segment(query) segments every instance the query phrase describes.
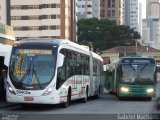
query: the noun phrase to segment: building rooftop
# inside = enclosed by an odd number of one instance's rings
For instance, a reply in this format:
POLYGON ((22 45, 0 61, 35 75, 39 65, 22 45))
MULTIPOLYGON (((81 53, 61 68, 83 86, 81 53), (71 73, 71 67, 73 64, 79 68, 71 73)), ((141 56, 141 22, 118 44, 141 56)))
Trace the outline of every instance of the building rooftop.
MULTIPOLYGON (((136 52, 136 46, 118 46, 114 47, 110 49, 109 49, 101 52, 104 53, 109 53, 107 52, 112 53, 117 53, 127 51, 128 53, 132 52, 130 53, 136 52)), ((160 52, 160 50, 153 48, 149 46, 137 46, 137 52, 160 52)))

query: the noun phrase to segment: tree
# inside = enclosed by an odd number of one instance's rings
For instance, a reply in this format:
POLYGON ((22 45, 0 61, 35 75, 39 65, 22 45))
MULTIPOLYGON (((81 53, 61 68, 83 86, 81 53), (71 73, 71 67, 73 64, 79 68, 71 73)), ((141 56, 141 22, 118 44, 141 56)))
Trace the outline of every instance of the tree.
POLYGON ((116 25, 116 23, 117 22, 104 19, 103 20, 99 20, 96 18, 91 18, 87 19, 80 19, 78 22, 78 34, 77 32, 78 38, 78 43, 80 44, 91 45, 88 43, 92 43, 93 45, 94 51, 96 51, 96 49, 103 50, 114 47, 115 46, 121 45, 125 45, 128 43, 130 43, 132 45, 134 44, 135 46, 135 42, 134 39, 139 39, 140 37, 139 33, 134 31, 135 30, 131 29, 127 26, 122 25, 120 26, 116 25))

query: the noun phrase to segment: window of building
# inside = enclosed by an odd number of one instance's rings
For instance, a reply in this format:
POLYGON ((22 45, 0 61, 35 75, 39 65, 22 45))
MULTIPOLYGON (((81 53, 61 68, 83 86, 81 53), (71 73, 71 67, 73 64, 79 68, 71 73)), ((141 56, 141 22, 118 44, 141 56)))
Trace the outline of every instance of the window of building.
POLYGON ((111 8, 111 0, 108 0, 108 8, 111 8))
POLYGON ((115 7, 115 0, 112 0, 112 7, 115 7))
POLYGON ((108 15, 107 13, 108 17, 111 17, 111 10, 108 10, 108 15))
POLYGON ((43 4, 41 5, 12 5, 11 8, 12 10, 25 9, 36 9, 49 8, 60 8, 60 4, 43 4))
POLYGON ((115 10, 112 10, 112 17, 115 17, 115 10))
POLYGON ((87 14, 91 14, 93 13, 89 11, 88 13, 87 11, 87 14))

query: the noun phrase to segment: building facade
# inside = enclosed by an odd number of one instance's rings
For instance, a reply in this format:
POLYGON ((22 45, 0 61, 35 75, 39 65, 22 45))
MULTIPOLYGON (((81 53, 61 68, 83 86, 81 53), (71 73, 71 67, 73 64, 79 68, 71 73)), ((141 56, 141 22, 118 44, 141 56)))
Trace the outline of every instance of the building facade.
POLYGON ((123 25, 124 23, 124 0, 100 0, 101 3, 100 4, 101 7, 100 14, 101 19, 107 19, 117 21, 115 22, 119 25, 123 25))
POLYGON ((147 0, 146 7, 147 5, 146 10, 146 19, 143 19, 143 27, 142 40, 142 44, 148 45, 155 48, 160 49, 160 1, 158 0, 147 0))
POLYGON ((10 8, 9 10, 10 6, 9 8, 10 4, 10 0, 0 0, 0 22, 7 25, 10 25, 10 8))
POLYGON ((148 19, 144 19, 143 22, 143 36, 142 43, 150 46, 157 49, 160 49, 160 18, 146 18, 148 19))
POLYGON ((146 16, 150 18, 156 18, 160 16, 160 0, 145 0, 147 1, 146 4, 147 8, 146 6, 146 16))
MULTIPOLYGON (((77 0, 77 13, 76 11, 78 20, 84 18, 85 19, 89 18, 93 18, 93 0, 81 0, 77 0)), ((97 0, 94 0, 95 1, 97 0)))
POLYGON ((72 23, 73 23, 74 19, 73 20, 75 10, 74 12, 73 8, 75 3, 74 0, 40 0, 42 1, 36 0, 29 1, 27 0, 10 0, 11 11, 10 16, 11 22, 11 26, 13 26, 15 33, 16 38, 20 39, 25 38, 32 37, 36 37, 55 38, 69 39, 73 41, 74 41, 73 33, 72 32, 74 31, 72 23))
POLYGON ((91 0, 94 2, 92 3, 93 7, 92 5, 93 11, 92 9, 93 13, 93 17, 96 18, 100 19, 100 0, 91 0))
MULTIPOLYGON (((142 0, 125 0, 125 16, 124 21, 125 19, 125 25, 130 26, 130 28, 134 28, 133 29, 141 34, 142 34, 142 4, 142 0)), ((144 2, 143 2, 144 5, 146 3, 144 2)))
POLYGON ((106 64, 110 64, 108 63, 107 62, 108 61, 107 58, 110 59, 110 63, 111 63, 117 60, 122 57, 131 56, 147 56, 157 58, 159 58, 160 52, 160 50, 153 48, 149 46, 136 46, 138 47, 134 46, 117 46, 112 48, 101 52, 100 56, 105 60, 106 59, 106 64))

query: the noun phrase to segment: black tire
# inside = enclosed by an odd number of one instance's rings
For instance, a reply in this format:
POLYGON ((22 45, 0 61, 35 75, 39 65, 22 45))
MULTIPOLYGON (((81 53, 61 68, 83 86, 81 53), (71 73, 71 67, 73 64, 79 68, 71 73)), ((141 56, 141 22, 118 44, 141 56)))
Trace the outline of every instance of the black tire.
POLYGON ((85 93, 85 97, 81 99, 82 103, 86 103, 88 100, 88 86, 85 93))
POLYGON ((147 97, 145 98, 147 101, 151 101, 152 99, 152 97, 147 97))
POLYGON ((0 100, 5 101, 6 99, 6 94, 4 82, 5 78, 2 77, 4 76, 0 77, 0 100))
POLYGON ((69 105, 71 101, 71 89, 68 90, 67 101, 63 103, 62 102, 62 107, 65 108, 67 108, 69 105))
POLYGON ((117 94, 117 96, 120 101, 124 101, 126 97, 118 96, 117 94))
POLYGON ((109 93, 107 94, 114 95, 115 95, 115 92, 114 92, 110 90, 109 89, 109 93))
POLYGON ((100 98, 101 90, 101 86, 99 85, 98 91, 96 95, 95 96, 96 99, 100 98))

